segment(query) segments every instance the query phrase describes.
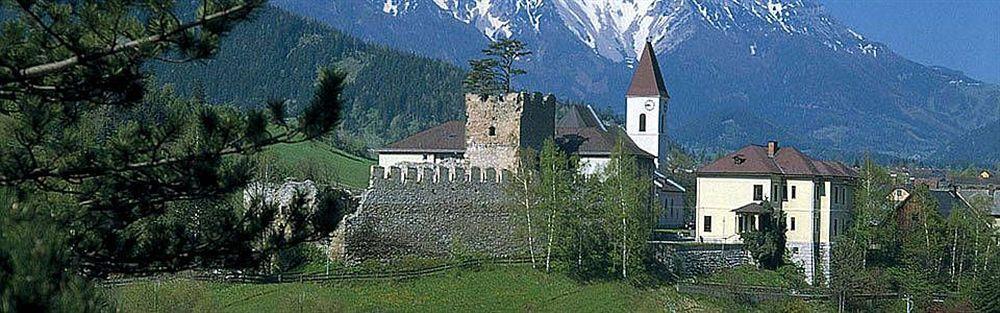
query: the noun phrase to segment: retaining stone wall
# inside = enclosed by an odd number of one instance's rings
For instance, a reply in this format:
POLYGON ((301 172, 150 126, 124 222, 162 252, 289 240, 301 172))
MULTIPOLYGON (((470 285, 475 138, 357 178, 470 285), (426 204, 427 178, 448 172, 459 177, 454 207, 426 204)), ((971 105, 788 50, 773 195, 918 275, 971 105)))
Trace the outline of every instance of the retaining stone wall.
POLYGON ((661 265, 663 270, 667 271, 679 278, 688 278, 712 274, 723 269, 730 268, 745 264, 752 264, 752 259, 741 244, 700 244, 661 242, 651 243, 655 260, 661 265))

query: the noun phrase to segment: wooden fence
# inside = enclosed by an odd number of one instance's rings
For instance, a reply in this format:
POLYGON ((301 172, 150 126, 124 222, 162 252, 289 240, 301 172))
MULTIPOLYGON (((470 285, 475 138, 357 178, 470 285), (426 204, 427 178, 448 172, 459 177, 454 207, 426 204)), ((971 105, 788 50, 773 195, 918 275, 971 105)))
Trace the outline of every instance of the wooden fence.
MULTIPOLYGON (((790 299, 795 298, 808 301, 815 300, 829 300, 834 299, 829 290, 814 288, 803 290, 775 287, 744 285, 737 285, 710 283, 678 283, 675 287, 677 291, 681 293, 702 295, 712 297, 723 297, 735 299, 739 301, 754 303, 769 300, 790 299)), ((897 293, 857 293, 851 295, 851 298, 862 300, 901 300, 907 296, 897 293)), ((937 293, 932 295, 935 302, 943 302, 948 298, 956 296, 956 294, 944 293, 937 293)))

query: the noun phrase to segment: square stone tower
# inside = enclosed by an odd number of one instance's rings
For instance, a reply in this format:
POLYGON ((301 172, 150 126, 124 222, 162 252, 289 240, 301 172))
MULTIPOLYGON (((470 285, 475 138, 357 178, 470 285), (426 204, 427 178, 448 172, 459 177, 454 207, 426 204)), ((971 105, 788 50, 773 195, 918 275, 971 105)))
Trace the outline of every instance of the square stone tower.
POLYGON ((466 145, 465 158, 470 166, 477 167, 516 170, 518 151, 522 148, 530 148, 540 152, 543 143, 546 139, 555 137, 555 116, 556 98, 551 95, 520 93, 510 93, 505 95, 485 97, 473 94, 466 94, 467 117, 466 128, 466 145))

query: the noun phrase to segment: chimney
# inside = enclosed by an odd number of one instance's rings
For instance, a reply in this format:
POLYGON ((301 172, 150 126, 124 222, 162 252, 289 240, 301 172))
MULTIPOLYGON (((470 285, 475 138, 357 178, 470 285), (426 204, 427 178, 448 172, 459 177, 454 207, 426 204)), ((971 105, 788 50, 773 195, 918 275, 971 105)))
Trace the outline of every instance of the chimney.
POLYGON ((767 147, 768 157, 773 158, 774 158, 776 153, 778 149, 778 142, 776 141, 769 141, 767 145, 767 147))

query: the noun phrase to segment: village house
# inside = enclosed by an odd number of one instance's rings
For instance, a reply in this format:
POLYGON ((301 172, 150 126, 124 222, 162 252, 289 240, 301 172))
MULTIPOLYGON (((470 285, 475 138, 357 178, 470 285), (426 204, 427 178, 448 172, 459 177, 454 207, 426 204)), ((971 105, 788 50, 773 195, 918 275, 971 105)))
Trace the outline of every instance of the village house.
POLYGON ((450 121, 390 144, 377 151, 379 167, 424 166, 434 164, 449 166, 463 165, 515 170, 517 149, 528 148, 539 150, 544 139, 552 138, 563 151, 580 158, 580 172, 587 175, 599 174, 609 161, 618 141, 622 140, 626 153, 635 156, 639 166, 646 169, 655 188, 654 198, 659 208, 659 227, 677 228, 684 224, 684 194, 686 190, 659 170, 661 165, 666 165, 669 142, 666 131, 666 114, 669 98, 651 42, 647 43, 642 53, 626 95, 626 124, 622 127, 605 125, 590 106, 572 105, 563 116, 556 121, 554 99, 521 99, 530 96, 511 94, 495 101, 468 94, 466 101, 467 121, 450 121))
MULTIPOLYGON (((995 186, 970 184, 973 180, 967 180, 965 184, 959 185, 953 182, 949 189, 930 189, 929 193, 938 206, 937 214, 947 219, 956 208, 971 208, 977 201, 985 201, 987 213, 992 216, 994 224, 1000 228, 1000 190, 995 186)), ((896 202, 896 212, 899 225, 904 228, 909 227, 920 200, 913 191, 914 185, 894 187, 889 198, 896 202)), ((986 180, 990 177, 980 176, 979 179, 986 180)))
POLYGON ((792 260, 802 266, 810 283, 814 282, 816 265, 820 264, 825 276, 829 277, 830 247, 836 237, 847 229, 852 219, 851 215, 856 171, 839 162, 814 160, 793 147, 780 147, 778 142, 772 141, 765 146, 750 145, 700 168, 697 172, 696 219, 696 240, 709 243, 741 243, 740 232, 759 229, 761 216, 766 213, 764 203, 769 202, 775 207, 783 210, 787 216, 787 247, 790 251, 792 260))

